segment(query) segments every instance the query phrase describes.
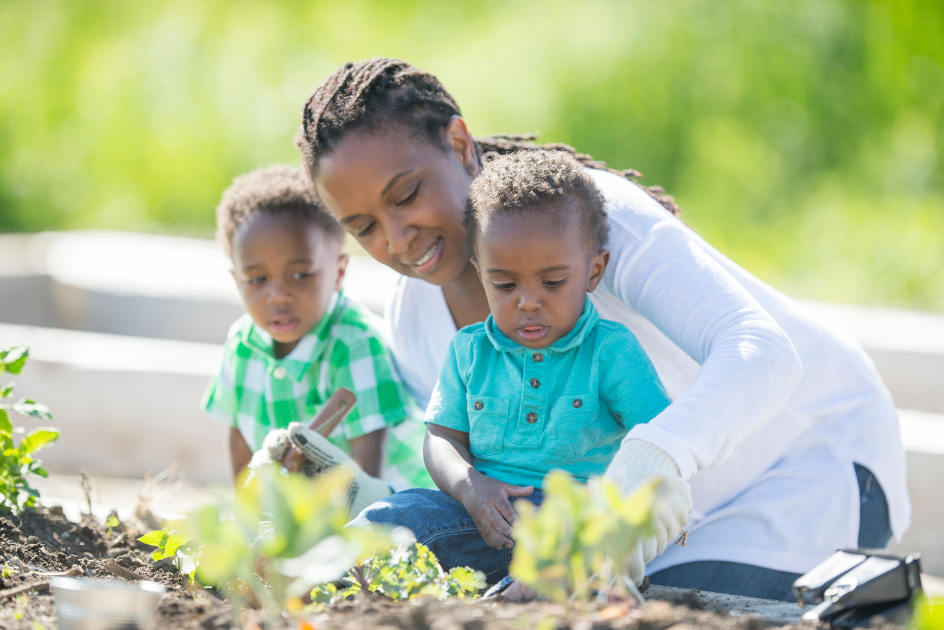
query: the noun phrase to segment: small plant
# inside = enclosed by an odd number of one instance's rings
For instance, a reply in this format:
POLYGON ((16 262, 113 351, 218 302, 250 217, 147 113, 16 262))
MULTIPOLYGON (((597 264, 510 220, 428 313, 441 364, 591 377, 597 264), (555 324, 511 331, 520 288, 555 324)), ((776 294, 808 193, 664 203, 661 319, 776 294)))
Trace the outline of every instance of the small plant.
POLYGON ((152 558, 155 562, 167 558, 173 558, 173 565, 178 571, 186 573, 193 583, 201 549, 198 542, 171 528, 166 528, 150 532, 137 539, 142 543, 157 547, 157 550, 152 553, 152 558))
MULTIPOLYGON (((52 420, 47 407, 26 397, 14 403, 0 402, 0 505, 15 512, 27 507, 34 507, 40 492, 30 486, 26 477, 31 474, 47 477, 48 473, 41 467, 41 461, 35 458, 35 453, 56 441, 60 434, 57 429, 46 427, 38 428, 25 435, 18 445, 14 441, 14 434, 24 432, 23 427, 14 427, 9 416, 9 411, 43 420, 52 420)), ((28 347, 14 347, 0 350, 0 373, 20 374, 28 359, 28 347)), ((0 386, 0 401, 12 398, 14 382, 0 386)))
POLYGON ((559 602, 578 600, 587 601, 594 590, 604 600, 613 590, 631 593, 641 599, 635 585, 623 576, 623 569, 628 563, 638 541, 651 534, 653 508, 658 498, 658 482, 647 484, 624 499, 615 484, 596 478, 586 485, 580 484, 563 471, 553 471, 544 480, 545 497, 540 509, 525 500, 514 504, 520 520, 514 530, 515 546, 510 573, 541 595, 559 602))
POLYGON ((14 574, 14 568, 10 567, 8 563, 4 563, 4 565, 0 571, 0 576, 4 579, 11 578, 14 574))
POLYGON ((189 515, 187 519, 168 528, 149 533, 138 540, 156 547, 153 558, 174 557, 177 568, 188 559, 195 565, 192 574, 201 584, 218 586, 238 608, 248 603, 262 605, 274 619, 284 610, 301 612, 301 597, 315 585, 338 579, 351 567, 377 552, 387 552, 393 545, 388 534, 343 527, 348 520, 343 491, 344 480, 312 480, 300 475, 282 476, 274 465, 258 470, 248 484, 244 478, 237 482, 234 498, 203 507, 189 515))
POLYGON ((107 530, 106 535, 110 537, 112 534, 113 530, 121 525, 119 518, 115 514, 110 514, 106 520, 106 524, 107 530))
POLYGON ((401 545, 392 552, 381 556, 370 558, 362 564, 351 569, 342 581, 348 585, 340 589, 332 583, 316 587, 311 591, 312 601, 321 607, 352 596, 359 592, 377 593, 396 601, 411 599, 418 596, 431 596, 441 600, 451 597, 474 598, 486 585, 484 573, 465 567, 454 567, 448 572, 443 571, 435 555, 424 545, 414 542, 401 545))

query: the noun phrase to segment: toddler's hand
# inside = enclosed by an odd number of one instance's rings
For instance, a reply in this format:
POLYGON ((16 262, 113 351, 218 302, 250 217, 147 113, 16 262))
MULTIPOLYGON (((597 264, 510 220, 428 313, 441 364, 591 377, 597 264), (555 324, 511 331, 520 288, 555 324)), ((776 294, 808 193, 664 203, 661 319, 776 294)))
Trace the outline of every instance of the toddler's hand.
POLYGON ((486 544, 495 549, 509 548, 513 547, 512 528, 517 522, 517 516, 511 504, 510 497, 522 497, 530 495, 533 491, 533 486, 523 487, 498 481, 481 474, 473 474, 470 485, 461 501, 473 519, 486 544))

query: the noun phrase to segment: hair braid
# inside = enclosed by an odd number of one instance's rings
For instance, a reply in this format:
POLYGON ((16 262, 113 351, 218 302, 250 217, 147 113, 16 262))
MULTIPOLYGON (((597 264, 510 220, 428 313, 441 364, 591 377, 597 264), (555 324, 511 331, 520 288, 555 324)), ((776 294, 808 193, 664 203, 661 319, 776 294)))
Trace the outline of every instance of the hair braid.
POLYGON ((479 154, 480 163, 484 164, 500 156, 525 151, 543 150, 548 151, 561 151, 569 154, 586 167, 610 172, 627 178, 636 183, 673 215, 680 216, 681 208, 675 203, 674 197, 666 193, 662 186, 644 186, 635 181, 643 176, 639 171, 632 169, 619 170, 608 167, 605 162, 597 160, 585 153, 579 153, 575 148, 561 143, 535 144, 536 134, 496 134, 491 136, 474 138, 479 154))
MULTIPOLYGON (((320 159, 334 150, 343 137, 352 131, 386 129, 395 124, 409 133, 446 150, 443 131, 453 116, 461 114, 458 104, 433 75, 423 71, 400 59, 375 58, 364 61, 345 63, 310 94, 303 107, 302 123, 296 138, 305 173, 314 180, 320 159)), ((609 171, 634 180, 641 178, 641 173, 632 169, 616 170, 586 154, 578 153, 574 148, 564 144, 535 145, 536 135, 499 135, 475 138, 476 148, 482 164, 497 156, 521 151, 542 150, 562 151, 570 154, 586 167, 609 171)), ((680 209, 660 186, 642 186, 644 190, 674 215, 680 215, 680 209)))

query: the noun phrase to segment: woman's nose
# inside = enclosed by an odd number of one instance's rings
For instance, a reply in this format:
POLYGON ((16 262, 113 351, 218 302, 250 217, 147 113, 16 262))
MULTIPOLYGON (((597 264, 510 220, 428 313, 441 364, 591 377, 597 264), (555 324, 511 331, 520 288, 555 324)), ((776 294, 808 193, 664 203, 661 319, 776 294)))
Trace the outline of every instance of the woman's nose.
POLYGON ((417 229, 403 222, 399 222, 395 220, 387 221, 386 232, 387 232, 388 254, 395 255, 403 254, 408 252, 412 241, 416 237, 417 229))

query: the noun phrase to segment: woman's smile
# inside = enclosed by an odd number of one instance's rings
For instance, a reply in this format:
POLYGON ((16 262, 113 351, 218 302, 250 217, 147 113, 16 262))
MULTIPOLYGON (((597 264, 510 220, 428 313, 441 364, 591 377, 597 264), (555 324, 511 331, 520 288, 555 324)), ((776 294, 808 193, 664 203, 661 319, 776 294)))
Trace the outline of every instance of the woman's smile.
POLYGON ((408 264, 416 274, 422 275, 426 275, 434 270, 437 266, 442 257, 442 253, 444 248, 444 240, 439 236, 423 255, 417 261, 408 264))

